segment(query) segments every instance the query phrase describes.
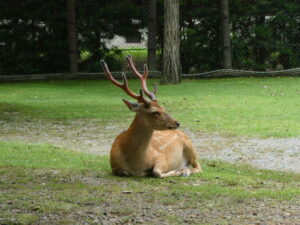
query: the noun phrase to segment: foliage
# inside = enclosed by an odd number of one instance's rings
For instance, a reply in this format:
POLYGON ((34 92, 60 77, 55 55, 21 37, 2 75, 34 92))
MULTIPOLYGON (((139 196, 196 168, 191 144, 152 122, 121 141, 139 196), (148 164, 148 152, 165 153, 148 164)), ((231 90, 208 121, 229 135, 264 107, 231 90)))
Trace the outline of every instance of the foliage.
POLYGON ((300 4, 295 1, 279 1, 257 0, 251 1, 231 0, 230 10, 232 25, 232 38, 233 62, 235 67, 259 70, 289 68, 299 67, 300 63, 300 53, 299 49, 300 45, 300 41, 298 37, 300 30, 299 11, 300 13, 300 4))
POLYGON ((79 67, 79 71, 98 72, 101 67, 100 64, 100 59, 104 58, 109 64, 111 69, 121 69, 121 64, 117 59, 121 54, 121 50, 117 49, 108 49, 106 45, 106 41, 114 37, 114 35, 131 35, 137 33, 138 29, 145 25, 140 21, 136 23, 141 17, 141 7, 137 2, 132 0, 106 1, 90 0, 92 1, 77 1, 77 7, 78 33, 80 38, 78 39, 79 51, 88 51, 91 55, 85 60, 81 61, 79 67))
MULTIPOLYGON (((267 0, 263 1, 257 0, 252 1, 230 0, 229 3, 232 27, 231 38, 232 44, 233 68, 260 70, 281 69, 293 68, 300 66, 300 42, 298 36, 300 27, 299 16, 300 3, 292 0, 286 1, 271 1, 267 0)), ((184 73, 202 72, 221 68, 220 28, 219 1, 195 0, 189 0, 187 1, 181 1, 180 13, 182 34, 181 45, 181 57, 182 69, 184 73)), ((163 49, 162 42, 163 18, 159 16, 158 40, 163 49)), ((158 1, 158 15, 163 15, 163 1, 158 1)))
POLYGON ((67 64, 68 50, 66 38, 67 32, 65 28, 66 26, 64 6, 64 0, 52 1, 26 0, 1 1, 0 6, 0 47, 0 74, 24 74, 50 72, 62 72, 66 70, 67 64))
POLYGON ((205 0, 198 1, 190 0, 186 2, 182 0, 181 11, 181 26, 182 31, 181 54, 182 69, 184 73, 189 73, 195 71, 209 71, 220 67, 221 62, 219 45, 220 39, 220 35, 219 24, 220 22, 218 10, 218 0, 209 1, 205 0))
MULTIPOLYGON (((66 2, 62 0, 55 1, 25 0, 17 1, 0 1, 0 59, 0 74, 20 74, 43 73, 66 72, 68 67, 67 19, 66 18, 66 2)), ((110 64, 112 69, 121 68, 114 56, 121 53, 117 50, 111 51, 106 46, 105 39, 110 39, 116 34, 124 34, 124 32, 129 32, 134 33, 143 25, 132 21, 141 17, 141 12, 139 4, 134 0, 121 0, 110 2, 102 0, 79 1, 76 1, 78 42, 78 49, 81 53, 87 51, 91 53, 89 57, 79 61, 79 68, 81 71, 98 72, 100 67, 99 60, 104 57, 110 64)))
MULTIPOLYGON (((300 3, 292 0, 284 1, 254 0, 230 0, 229 3, 232 28, 231 33, 233 64, 233 68, 260 70, 285 69, 290 68, 299 67, 300 63, 300 41, 298 37, 300 30, 299 14, 300 10, 300 3)), ((184 73, 207 71, 221 68, 220 47, 220 24, 219 1, 195 0, 181 1, 181 28, 182 32, 181 55, 182 68, 184 73)))
MULTIPOLYGON (((182 126, 196 131, 215 132, 235 135, 269 137, 296 137, 300 135, 299 92, 300 78, 248 78, 193 80, 185 80, 178 86, 160 86, 158 90, 158 98, 161 104, 165 106, 170 113, 181 122, 182 126)), ((108 81, 56 81, 54 82, 32 82, 0 84, 0 118, 4 120, 15 120, 52 119, 57 120, 80 119, 98 119, 104 123, 113 121, 126 126, 131 122, 133 115, 122 102, 121 98, 129 98, 121 90, 115 87, 108 81)), ((129 82, 130 88, 137 91, 140 86, 140 82, 132 78, 129 82)), ((149 79, 148 84, 150 88, 156 80, 149 79)))
MULTIPOLYGON (((134 63, 136 67, 138 70, 142 70, 144 69, 144 65, 147 61, 147 49, 145 48, 139 48, 141 49, 135 48, 128 48, 124 49, 119 49, 121 52, 121 54, 120 54, 116 57, 115 58, 121 67, 122 72, 123 71, 127 71, 129 70, 127 61, 125 60, 127 55, 129 55, 130 54, 134 60, 134 63)), ((156 53, 159 54, 159 53, 160 52, 156 53)))
MULTIPOLYGON (((68 67, 68 53, 66 7, 65 1, 61 0, 55 1, 27 0, 0 1, 0 74, 19 74, 65 72, 68 67)), ((276 0, 229 0, 230 14, 232 29, 231 35, 233 63, 233 68, 260 70, 272 70, 299 67, 300 63, 300 41, 298 37, 300 32, 300 2, 293 0, 282 1, 276 0)), ((122 64, 118 59, 122 53, 120 49, 107 49, 106 40, 111 38, 116 34, 130 36, 136 34, 139 29, 146 27, 146 1, 130 0, 116 0, 112 1, 98 0, 92 0, 86 1, 76 0, 78 47, 79 54, 89 52, 88 57, 79 57, 79 71, 98 72, 100 67, 99 60, 104 57, 113 70, 121 70, 122 64)), ((181 45, 181 56, 182 72, 188 73, 218 69, 221 67, 220 26, 220 19, 219 0, 187 0, 180 3, 181 45)), ((163 52, 163 0, 157 0, 157 31, 158 49, 163 52)))

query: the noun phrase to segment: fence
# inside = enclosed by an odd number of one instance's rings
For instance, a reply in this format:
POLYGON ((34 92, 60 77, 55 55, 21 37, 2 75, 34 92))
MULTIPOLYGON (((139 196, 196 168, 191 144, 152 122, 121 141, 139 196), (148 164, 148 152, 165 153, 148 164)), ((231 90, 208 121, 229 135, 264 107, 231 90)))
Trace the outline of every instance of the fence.
MULTIPOLYGON (((97 75, 101 67, 99 62, 101 58, 105 58, 113 71, 127 70, 125 59, 125 54, 132 54, 138 68, 142 69, 142 65, 146 62, 150 52, 152 59, 148 61, 154 71, 160 71, 163 34, 163 1, 136 1, 132 0, 122 1, 82 1, 76 0, 76 18, 74 22, 77 34, 78 72, 71 75, 69 71, 69 53, 67 35, 67 27, 71 24, 67 17, 67 8, 62 1, 53 2, 35 1, 33 6, 31 0, 20 3, 7 1, 0 4, 0 80, 49 79, 97 78, 102 75, 97 75)), ((299 75, 300 59, 300 2, 292 0, 281 1, 277 0, 229 0, 228 11, 223 6, 224 0, 208 1, 200 0, 198 1, 181 1, 180 5, 181 47, 181 60, 183 77, 261 76, 290 75, 299 75), (229 58, 231 66, 228 70, 224 62, 224 51, 230 52, 229 58), (230 42, 224 42, 226 19, 229 30, 228 35, 230 42)), ((152 76, 159 76, 160 72, 153 72, 152 76)))

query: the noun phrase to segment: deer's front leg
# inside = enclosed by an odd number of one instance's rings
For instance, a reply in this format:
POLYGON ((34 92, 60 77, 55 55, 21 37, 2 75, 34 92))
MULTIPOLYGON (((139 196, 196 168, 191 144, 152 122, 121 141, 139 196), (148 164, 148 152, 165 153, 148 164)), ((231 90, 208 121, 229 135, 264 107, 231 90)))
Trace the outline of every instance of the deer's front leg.
POLYGON ((174 170, 166 172, 162 172, 164 171, 164 168, 159 165, 156 165, 153 169, 153 173, 154 177, 158 178, 162 178, 176 176, 189 176, 191 173, 190 169, 188 168, 174 170))
POLYGON ((153 175, 157 178, 162 178, 174 176, 179 176, 183 173, 181 172, 176 170, 170 171, 166 173, 164 173, 159 170, 153 170, 153 175))

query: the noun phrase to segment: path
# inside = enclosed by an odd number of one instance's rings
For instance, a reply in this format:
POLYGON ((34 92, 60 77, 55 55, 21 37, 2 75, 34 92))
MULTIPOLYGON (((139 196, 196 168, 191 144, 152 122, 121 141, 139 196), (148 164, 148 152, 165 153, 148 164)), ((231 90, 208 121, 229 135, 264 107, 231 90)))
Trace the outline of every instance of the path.
MULTIPOLYGON (((193 132, 183 129, 191 138, 201 158, 226 161, 234 163, 245 163, 260 168, 300 173, 300 138, 269 138, 265 139, 255 138, 250 138, 214 135, 197 132, 193 132)), ((46 143, 79 151, 89 152, 95 154, 108 154, 111 145, 116 135, 127 127, 110 123, 104 124, 99 120, 78 120, 58 122, 34 121, 6 121, 0 120, 0 141, 16 141, 32 143, 46 143)))

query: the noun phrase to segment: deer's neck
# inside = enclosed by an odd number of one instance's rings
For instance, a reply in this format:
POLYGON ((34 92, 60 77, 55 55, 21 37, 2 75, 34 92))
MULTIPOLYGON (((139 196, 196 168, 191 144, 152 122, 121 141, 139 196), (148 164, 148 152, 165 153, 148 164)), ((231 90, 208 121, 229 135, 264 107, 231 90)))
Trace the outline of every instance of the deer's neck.
POLYGON ((127 143, 123 143, 127 146, 125 148, 127 153, 132 153, 136 156, 141 156, 145 154, 146 154, 147 149, 151 140, 151 138, 153 134, 153 129, 148 126, 138 115, 136 115, 131 125, 127 131, 127 137, 125 141, 127 143))

